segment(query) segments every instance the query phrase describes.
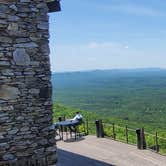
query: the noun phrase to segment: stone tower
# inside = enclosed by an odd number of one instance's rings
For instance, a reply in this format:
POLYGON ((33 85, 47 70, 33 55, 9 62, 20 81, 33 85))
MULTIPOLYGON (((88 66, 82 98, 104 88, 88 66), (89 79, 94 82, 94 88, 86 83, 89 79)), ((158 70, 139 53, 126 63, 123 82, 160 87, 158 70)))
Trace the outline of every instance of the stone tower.
POLYGON ((50 70, 48 38, 49 38, 49 34, 48 29, 49 29, 48 20, 48 7, 47 0, 0 0, 0 165, 4 165, 9 162, 16 162, 27 160, 25 163, 29 163, 29 165, 33 165, 34 160, 39 164, 45 161, 45 165, 54 165, 56 162, 56 149, 54 137, 54 131, 51 127, 52 123, 52 108, 51 93, 52 89, 50 80, 51 74, 50 70))

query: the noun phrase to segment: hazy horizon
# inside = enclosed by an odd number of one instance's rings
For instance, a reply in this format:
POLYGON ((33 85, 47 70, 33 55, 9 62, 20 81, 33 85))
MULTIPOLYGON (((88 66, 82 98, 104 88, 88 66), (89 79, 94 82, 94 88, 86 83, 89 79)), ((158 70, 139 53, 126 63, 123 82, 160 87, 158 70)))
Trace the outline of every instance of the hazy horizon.
POLYGON ((138 70, 143 71, 141 70, 149 71, 153 71, 166 70, 166 68, 150 67, 152 68, 119 68, 105 69, 98 69, 84 70, 75 70, 71 71, 73 70, 69 71, 70 70, 64 71, 52 71, 52 73, 71 73, 74 72, 72 73, 77 72, 86 72, 101 71, 129 71, 127 70, 133 71, 137 70, 140 71, 138 70))

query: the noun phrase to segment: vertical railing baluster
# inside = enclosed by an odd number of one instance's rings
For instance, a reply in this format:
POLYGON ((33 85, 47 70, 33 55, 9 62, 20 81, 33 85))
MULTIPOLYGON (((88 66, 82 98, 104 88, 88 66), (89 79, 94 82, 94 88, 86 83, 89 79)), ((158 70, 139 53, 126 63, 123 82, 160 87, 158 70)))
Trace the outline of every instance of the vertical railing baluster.
POLYGON ((87 131, 87 135, 89 135, 89 127, 88 116, 86 119, 86 125, 87 131))
POLYGON ((126 142, 128 145, 128 126, 126 124, 126 131, 125 129, 126 133, 126 142))
POLYGON ((116 139, 115 128, 115 124, 114 123, 112 124, 113 130, 113 139, 115 140, 116 139))
POLYGON ((155 140, 156 148, 156 152, 159 152, 159 148, 158 139, 158 133, 156 131, 155 136, 155 140))

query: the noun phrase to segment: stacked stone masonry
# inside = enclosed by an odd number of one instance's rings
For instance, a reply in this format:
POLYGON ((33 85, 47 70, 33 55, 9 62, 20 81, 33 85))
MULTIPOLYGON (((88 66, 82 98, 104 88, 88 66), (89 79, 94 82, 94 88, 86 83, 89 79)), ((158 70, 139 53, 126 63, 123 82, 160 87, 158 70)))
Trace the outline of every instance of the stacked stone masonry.
POLYGON ((45 0, 0 0, 0 165, 9 161, 20 161, 24 159, 32 160, 35 159, 39 160, 45 158, 47 161, 47 165, 55 165, 57 159, 54 135, 54 131, 51 127, 52 123, 52 108, 51 93, 52 89, 50 79, 51 75, 50 71, 49 52, 48 40, 49 36, 48 13, 48 9, 45 0))

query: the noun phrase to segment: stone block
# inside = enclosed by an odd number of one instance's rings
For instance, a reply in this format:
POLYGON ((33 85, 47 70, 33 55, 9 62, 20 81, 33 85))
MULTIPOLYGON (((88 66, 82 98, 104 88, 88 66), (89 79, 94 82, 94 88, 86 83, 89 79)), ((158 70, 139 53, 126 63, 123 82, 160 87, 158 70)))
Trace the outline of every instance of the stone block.
POLYGON ((13 87, 8 85, 0 85, 0 99, 7 100, 13 99, 17 99, 18 98, 20 93, 18 88, 17 87, 13 87))
POLYGON ((28 54, 26 52, 24 48, 18 48, 14 51, 13 56, 14 60, 17 66, 18 65, 23 66, 31 64, 30 63, 30 58, 28 54))

